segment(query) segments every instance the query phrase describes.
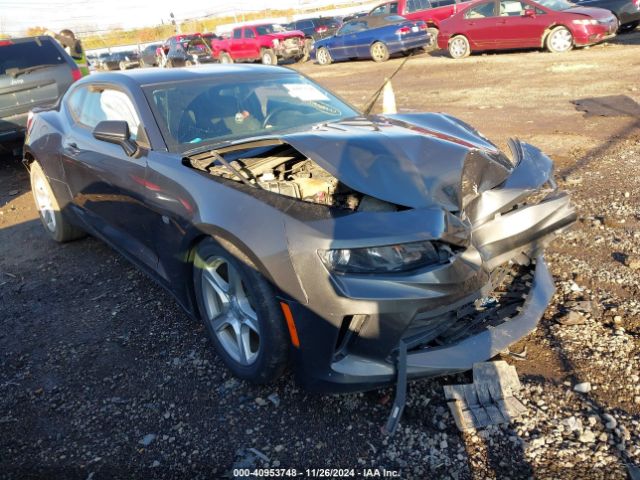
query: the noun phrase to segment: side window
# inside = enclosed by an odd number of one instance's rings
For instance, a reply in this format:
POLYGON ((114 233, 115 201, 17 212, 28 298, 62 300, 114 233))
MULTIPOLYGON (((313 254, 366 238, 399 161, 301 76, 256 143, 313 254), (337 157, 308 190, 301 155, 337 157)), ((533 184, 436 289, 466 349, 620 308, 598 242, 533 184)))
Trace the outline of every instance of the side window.
POLYGON ((238 39, 242 38, 242 29, 235 29, 233 32, 233 37, 234 39, 238 39))
POLYGON ((249 28, 245 28, 244 31, 244 37, 247 38, 255 38, 255 35, 253 30, 249 28))
POLYGON ((432 6, 433 8, 446 6, 455 4, 455 0, 437 0, 436 2, 432 1, 432 6))
POLYGON ((489 2, 481 4, 469 9, 465 14, 465 19, 473 19, 491 17, 495 17, 495 6, 494 2, 489 2))
POLYGON ((398 3, 396 2, 389 4, 389 13, 392 14, 397 14, 398 12, 398 3))
POLYGON ((381 5, 372 10, 370 14, 373 15, 383 15, 387 13, 388 11, 388 4, 384 4, 382 5, 381 5))
POLYGON ((298 24, 298 28, 302 29, 306 29, 313 28, 313 22, 308 20, 303 20, 305 21, 300 21, 298 24))
POLYGON ((410 13, 431 8, 433 7, 428 0, 408 0, 406 6, 407 13, 410 13))
POLYGON ((68 110, 75 119, 79 119, 82 109, 83 103, 87 94, 87 88, 78 88, 71 94, 67 100, 66 105, 68 110))
POLYGON ((500 0, 500 16, 520 16, 524 15, 524 10, 525 5, 518 0, 500 0))
POLYGON ((136 139, 137 134, 140 123, 138 116, 128 96, 121 91, 110 89, 106 89, 102 91, 87 91, 78 119, 79 123, 93 130, 99 122, 107 120, 118 120, 127 122, 132 139, 136 139))

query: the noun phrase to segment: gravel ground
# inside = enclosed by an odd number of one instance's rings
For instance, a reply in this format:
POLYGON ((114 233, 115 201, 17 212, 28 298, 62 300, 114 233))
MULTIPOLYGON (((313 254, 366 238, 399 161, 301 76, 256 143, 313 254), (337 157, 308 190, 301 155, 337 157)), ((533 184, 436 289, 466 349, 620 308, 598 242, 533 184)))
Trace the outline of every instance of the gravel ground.
MULTIPOLYGON (((405 413, 397 435, 388 440, 380 434, 393 397, 393 389, 345 396, 311 395, 296 387, 289 374, 270 387, 256 387, 232 378, 211 349, 202 326, 186 317, 170 296, 99 241, 91 238, 59 246, 46 238, 32 205, 26 173, 17 162, 3 158, 0 166, 0 478, 231 478, 233 467, 326 468, 387 468, 403 478, 627 478, 628 465, 640 466, 640 186, 640 120, 624 114, 603 117, 577 112, 571 100, 625 94, 627 102, 639 101, 640 30, 610 44, 560 55, 534 52, 476 56, 457 62, 438 55, 422 55, 411 60, 393 82, 400 110, 442 110, 465 119, 502 146, 512 134, 539 146, 555 158, 560 186, 572 191, 581 217, 574 230, 557 239, 547 255, 558 290, 539 328, 511 350, 526 353, 525 359, 503 358, 517 367, 524 388, 519 396, 529 412, 513 424, 468 434, 458 433, 443 398, 442 384, 469 382, 469 375, 411 382, 405 413)), ((363 62, 326 67, 306 65, 298 68, 359 105, 400 60, 381 65, 363 62)))

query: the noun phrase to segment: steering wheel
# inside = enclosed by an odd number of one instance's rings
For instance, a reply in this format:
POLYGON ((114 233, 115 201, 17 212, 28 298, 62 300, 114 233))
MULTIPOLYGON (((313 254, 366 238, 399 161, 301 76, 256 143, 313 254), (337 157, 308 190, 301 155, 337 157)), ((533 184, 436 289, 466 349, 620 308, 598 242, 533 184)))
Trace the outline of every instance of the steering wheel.
POLYGON ((287 106, 283 106, 275 109, 267 115, 262 123, 262 129, 266 129, 269 122, 274 116, 284 111, 292 111, 297 113, 297 111, 292 109, 292 108, 287 106))

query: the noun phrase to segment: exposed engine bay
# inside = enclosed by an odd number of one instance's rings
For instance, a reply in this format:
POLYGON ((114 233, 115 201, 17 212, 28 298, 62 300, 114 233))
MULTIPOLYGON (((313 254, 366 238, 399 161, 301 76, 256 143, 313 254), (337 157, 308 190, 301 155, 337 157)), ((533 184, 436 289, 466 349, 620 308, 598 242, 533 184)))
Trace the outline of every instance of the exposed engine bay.
POLYGON ((261 189, 307 202, 356 211, 397 211, 400 207, 357 192, 345 185, 316 163, 288 145, 280 145, 276 147, 264 148, 254 148, 225 155, 224 164, 215 152, 205 152, 188 158, 189 164, 195 168, 206 171, 215 176, 250 184, 261 189))

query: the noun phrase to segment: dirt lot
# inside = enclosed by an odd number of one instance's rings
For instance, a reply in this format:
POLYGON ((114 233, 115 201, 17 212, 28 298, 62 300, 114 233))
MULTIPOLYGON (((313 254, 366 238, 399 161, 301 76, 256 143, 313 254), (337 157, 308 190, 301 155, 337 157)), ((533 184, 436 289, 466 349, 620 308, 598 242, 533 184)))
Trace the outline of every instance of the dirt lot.
MULTIPOLYGON (((233 466, 386 468, 400 473, 400 478, 626 478, 628 465, 640 466, 640 137, 640 82, 640 30, 605 45, 561 55, 533 52, 473 56, 460 62, 428 53, 411 59, 393 82, 399 109, 445 111, 470 123, 503 147, 511 135, 537 145, 556 160, 559 185, 572 191, 581 216, 575 229, 556 241, 548 256, 559 290, 539 329, 512 351, 526 351, 526 360, 504 359, 516 365, 525 387, 521 396, 529 413, 511 425, 470 434, 458 434, 443 398, 442 384, 462 381, 463 377, 414 382, 410 387, 409 402, 398 434, 390 440, 381 436, 393 389, 349 396, 313 396, 299 390, 288 376, 271 387, 256 387, 231 379, 205 339, 203 328, 185 316, 171 297, 100 242, 91 238, 59 246, 48 240, 37 219, 24 169, 15 161, 0 161, 0 478, 218 478, 230 474, 233 466), (621 95, 602 116, 577 111, 573 101, 621 95), (586 322, 581 326, 562 325, 569 310, 586 322), (576 393, 572 387, 581 381, 592 384, 589 393, 576 393)), ((379 65, 364 61, 323 67, 307 64, 299 69, 360 106, 401 60, 379 65)))

